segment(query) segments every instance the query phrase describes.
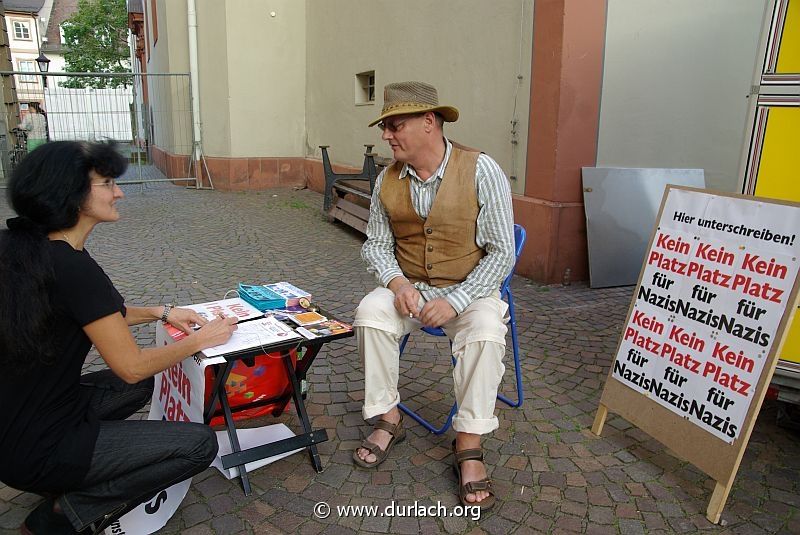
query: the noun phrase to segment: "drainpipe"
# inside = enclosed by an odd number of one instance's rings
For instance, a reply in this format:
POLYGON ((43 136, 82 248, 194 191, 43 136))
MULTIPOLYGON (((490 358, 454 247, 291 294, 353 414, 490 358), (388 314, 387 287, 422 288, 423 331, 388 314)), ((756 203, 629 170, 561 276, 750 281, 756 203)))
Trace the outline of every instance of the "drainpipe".
MULTIPOLYGON (((196 166, 199 166, 202 153, 202 142, 200 122, 199 90, 197 44, 197 28, 196 5, 195 0, 187 0, 188 30, 189 60, 190 83, 192 102, 193 124, 193 137, 194 141, 193 154, 193 158, 196 166)), ((198 179, 200 174, 197 167, 198 179)))

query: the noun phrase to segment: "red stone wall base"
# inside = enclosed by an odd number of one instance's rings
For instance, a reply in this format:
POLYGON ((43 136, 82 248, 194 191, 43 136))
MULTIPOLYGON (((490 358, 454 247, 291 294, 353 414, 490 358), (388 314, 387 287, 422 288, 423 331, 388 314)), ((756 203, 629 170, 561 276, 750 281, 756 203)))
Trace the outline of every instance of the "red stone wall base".
MULTIPOLYGON (((167 178, 184 178, 188 177, 193 178, 195 174, 190 161, 190 156, 187 155, 173 154, 156 146, 150 146, 150 156, 153 165, 157 167, 167 178)), ((179 185, 188 185, 188 181, 178 180, 174 180, 173 183, 179 185)))
MULTIPOLYGON (((199 165, 202 185, 209 186, 209 173, 215 189, 227 191, 261 190, 276 187, 306 187, 323 194, 325 180, 322 162, 318 159, 294 157, 250 158, 226 158, 205 156, 205 164, 199 165)), ((195 177, 195 172, 191 165, 189 156, 173 154, 151 145, 151 157, 155 166, 168 178, 195 177)), ((334 171, 342 173, 359 173, 361 168, 334 165, 334 171)), ((184 181, 176 180, 175 184, 184 184, 184 181)))
POLYGON ((516 268, 516 274, 547 284, 563 283, 565 271, 569 269, 569 282, 588 280, 588 255, 586 245, 586 231, 584 207, 579 203, 556 203, 523 196, 513 195, 513 205, 515 222, 525 227, 527 234, 527 241, 516 268))

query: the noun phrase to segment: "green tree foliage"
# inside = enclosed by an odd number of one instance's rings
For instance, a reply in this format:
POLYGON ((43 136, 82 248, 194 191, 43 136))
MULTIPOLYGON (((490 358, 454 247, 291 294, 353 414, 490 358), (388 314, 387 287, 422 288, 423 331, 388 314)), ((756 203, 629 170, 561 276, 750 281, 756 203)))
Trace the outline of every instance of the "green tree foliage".
MULTIPOLYGON (((64 54, 67 72, 88 72, 121 73, 131 72, 128 39, 126 0, 79 0, 77 11, 62 24, 66 50, 64 54)), ((128 77, 100 78, 95 77, 71 77, 63 84, 65 87, 78 88, 90 87, 97 88, 117 87, 123 85, 129 85, 132 80, 128 77)))

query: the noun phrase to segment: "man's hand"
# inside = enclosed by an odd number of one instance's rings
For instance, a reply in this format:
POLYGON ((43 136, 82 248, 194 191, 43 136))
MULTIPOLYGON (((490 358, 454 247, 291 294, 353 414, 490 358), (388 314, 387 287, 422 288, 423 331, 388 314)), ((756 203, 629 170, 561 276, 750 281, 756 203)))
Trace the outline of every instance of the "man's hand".
POLYGON ((457 313, 450 303, 444 298, 436 298, 427 302, 423 307, 419 315, 419 319, 422 324, 429 327, 440 327, 452 319, 456 317, 457 313))
POLYGON ((419 312, 419 302, 421 298, 420 292, 407 280, 397 277, 390 282, 389 289, 393 291, 395 295, 394 305, 396 309, 401 316, 412 317, 416 317, 419 312))

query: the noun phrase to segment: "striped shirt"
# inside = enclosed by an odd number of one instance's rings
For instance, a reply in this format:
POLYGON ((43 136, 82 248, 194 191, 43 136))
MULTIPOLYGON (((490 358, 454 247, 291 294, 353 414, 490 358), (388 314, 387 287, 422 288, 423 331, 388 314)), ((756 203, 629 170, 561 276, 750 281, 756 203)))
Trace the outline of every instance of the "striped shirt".
MULTIPOLYGON (((477 161, 475 181, 479 210, 477 221, 476 244, 487 253, 462 283, 442 288, 432 287, 422 281, 414 285, 426 301, 443 296, 459 315, 474 300, 495 294, 514 265, 513 213, 509 181, 500 167, 492 158, 484 154, 480 154, 477 161)), ((369 221, 367 227, 367 239, 362 248, 362 258, 369 264, 368 271, 374 273, 381 284, 387 286, 392 279, 403 275, 395 256, 395 241, 386 211, 380 199, 381 185, 386 172, 386 168, 377 178, 371 201, 369 221)), ((404 164, 399 176, 399 180, 410 178, 412 204, 417 214, 423 219, 427 218, 442 180, 452 149, 452 143, 445 138, 446 148, 444 159, 433 176, 426 180, 421 179, 410 164, 404 164)))

